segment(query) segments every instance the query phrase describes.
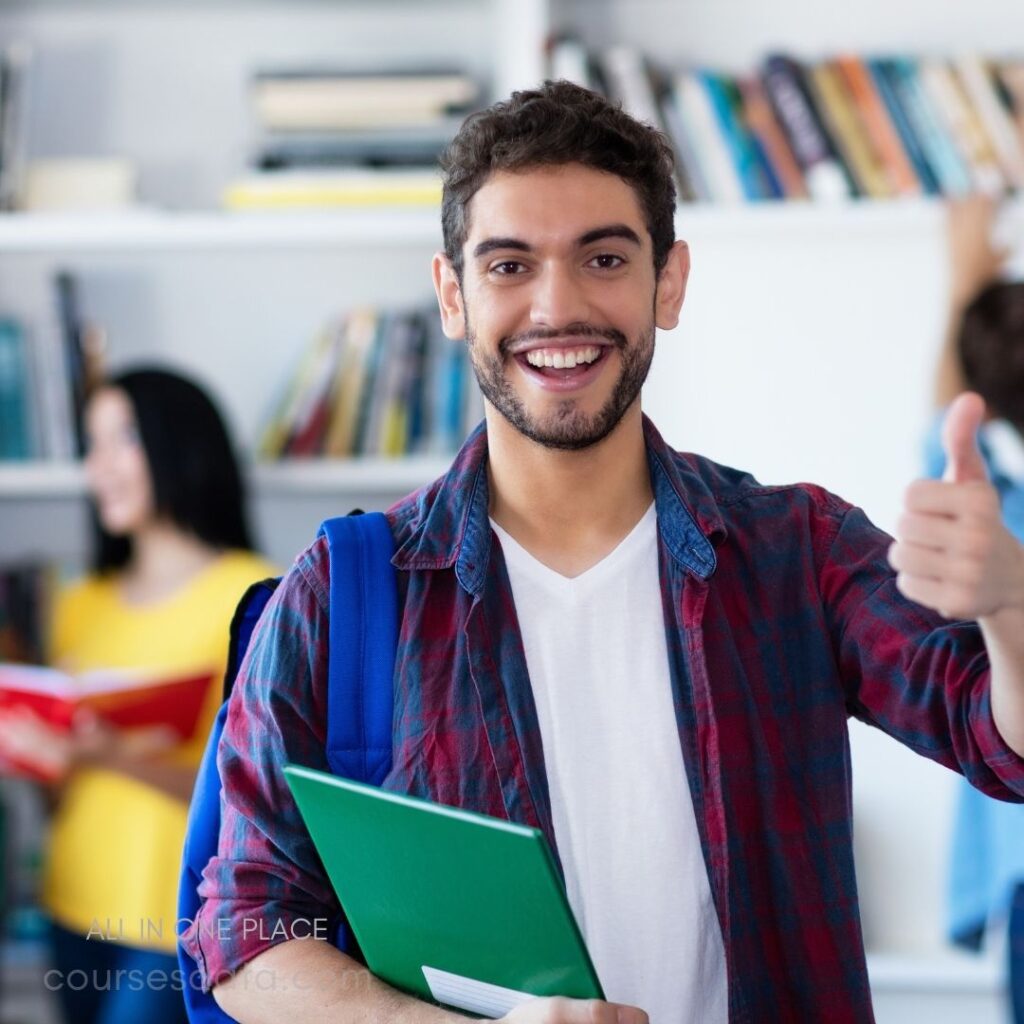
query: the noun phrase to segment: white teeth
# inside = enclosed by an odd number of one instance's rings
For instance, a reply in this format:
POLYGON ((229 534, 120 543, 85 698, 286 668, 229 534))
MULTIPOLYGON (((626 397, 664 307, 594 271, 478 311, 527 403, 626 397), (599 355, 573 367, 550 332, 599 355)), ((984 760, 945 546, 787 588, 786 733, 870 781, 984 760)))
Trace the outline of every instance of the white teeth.
POLYGON ((581 349, 536 349, 529 351, 525 354, 527 361, 532 365, 537 367, 572 368, 578 365, 593 363, 600 356, 601 350, 598 346, 589 346, 581 349))

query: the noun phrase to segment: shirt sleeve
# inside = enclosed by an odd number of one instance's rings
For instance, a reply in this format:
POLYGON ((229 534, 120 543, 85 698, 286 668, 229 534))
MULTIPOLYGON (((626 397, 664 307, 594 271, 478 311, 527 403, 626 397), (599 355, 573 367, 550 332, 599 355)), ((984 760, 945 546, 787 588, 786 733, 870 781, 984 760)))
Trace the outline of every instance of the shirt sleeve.
POLYGON ((1009 748, 998 732, 991 711, 989 662, 980 628, 976 622, 951 621, 905 598, 896 588, 896 575, 886 561, 891 538, 871 524, 861 509, 845 507, 834 512, 833 534, 820 575, 821 593, 850 713, 881 729, 919 753, 962 773, 979 790, 1005 800, 1024 802, 1024 761, 1009 748))
POLYGON ((198 915, 181 937, 182 945, 198 966, 205 991, 237 971, 243 964, 277 943, 299 937, 327 937, 341 910, 285 780, 283 765, 292 763, 328 771, 325 752, 328 610, 327 557, 325 543, 319 540, 288 572, 262 614, 235 682, 218 751, 218 765, 222 783, 220 838, 217 853, 205 869, 198 893, 203 901, 198 915))

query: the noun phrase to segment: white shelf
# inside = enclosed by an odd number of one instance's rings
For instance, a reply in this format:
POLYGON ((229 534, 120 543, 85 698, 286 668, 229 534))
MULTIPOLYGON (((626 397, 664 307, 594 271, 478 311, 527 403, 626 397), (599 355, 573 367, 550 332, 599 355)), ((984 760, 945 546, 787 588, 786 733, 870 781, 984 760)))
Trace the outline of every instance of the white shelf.
MULTIPOLYGON (((256 495, 372 494, 376 493, 404 495, 442 475, 450 465, 450 458, 442 457, 387 458, 326 460, 314 458, 252 465, 248 469, 248 478, 256 495)), ((80 496, 85 494, 85 478, 80 464, 60 462, 26 462, 22 463, 0 463, 0 499, 55 499, 80 496)))
POLYGON ((76 252, 251 249, 255 247, 326 246, 380 244, 404 245, 420 242, 428 246, 441 243, 439 208, 428 207, 407 209, 389 208, 342 211, 264 212, 256 213, 135 211, 98 214, 20 213, 0 215, 0 253, 46 252, 68 250, 76 252))
MULTIPOLYGON (((0 254, 70 251, 79 252, 230 250, 259 253, 267 248, 368 245, 441 245, 440 210, 432 207, 285 212, 275 211, 241 213, 146 211, 93 214, 26 213, 0 214, 0 254)), ((888 200, 848 200, 831 203, 765 201, 730 205, 699 203, 680 205, 676 216, 677 235, 684 237, 693 232, 724 237, 834 232, 864 232, 878 234, 936 229, 942 217, 942 202, 931 198, 888 200)), ((1012 203, 1011 218, 1024 225, 1024 201, 1017 199, 1012 203)))
POLYGON ((84 474, 80 464, 73 462, 55 462, 32 461, 23 463, 13 462, 0 462, 0 498, 42 499, 80 496, 84 494, 85 484, 84 474))
MULTIPOLYGON (((21 213, 0 215, 0 253, 52 252, 66 250, 84 252, 129 251, 235 250, 259 252, 263 248, 318 246, 440 244, 440 213, 436 207, 406 209, 386 208, 369 210, 237 213, 209 212, 135 212, 100 214, 21 213)), ((880 232, 934 229, 941 216, 941 203, 931 199, 906 200, 851 200, 829 204, 800 201, 747 203, 728 206, 700 203, 681 206, 677 214, 677 232, 684 238, 689 230, 720 235, 846 231, 880 232)))

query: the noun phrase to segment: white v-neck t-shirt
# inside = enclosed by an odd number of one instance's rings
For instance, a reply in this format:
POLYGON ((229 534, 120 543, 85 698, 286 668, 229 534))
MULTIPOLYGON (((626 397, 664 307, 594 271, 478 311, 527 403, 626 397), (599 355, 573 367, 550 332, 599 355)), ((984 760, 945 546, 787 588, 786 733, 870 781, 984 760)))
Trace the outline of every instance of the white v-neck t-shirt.
POLYGON ((576 578, 567 578, 543 565, 492 520, 508 570, 539 722, 556 839, 571 904, 608 1000, 645 1009, 653 1024, 726 1024, 728 1017, 724 947, 701 847, 674 714, 659 574, 655 507, 653 503, 639 522, 610 554, 576 578))

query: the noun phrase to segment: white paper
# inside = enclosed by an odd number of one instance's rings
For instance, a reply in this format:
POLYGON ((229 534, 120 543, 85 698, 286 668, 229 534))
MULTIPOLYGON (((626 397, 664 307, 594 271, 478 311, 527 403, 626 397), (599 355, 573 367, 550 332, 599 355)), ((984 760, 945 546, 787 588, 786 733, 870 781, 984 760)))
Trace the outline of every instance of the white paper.
POLYGON ((423 965, 422 970, 433 997, 437 1002, 460 1009, 494 1018, 501 1017, 523 1003, 537 997, 531 994, 505 988, 423 965))

